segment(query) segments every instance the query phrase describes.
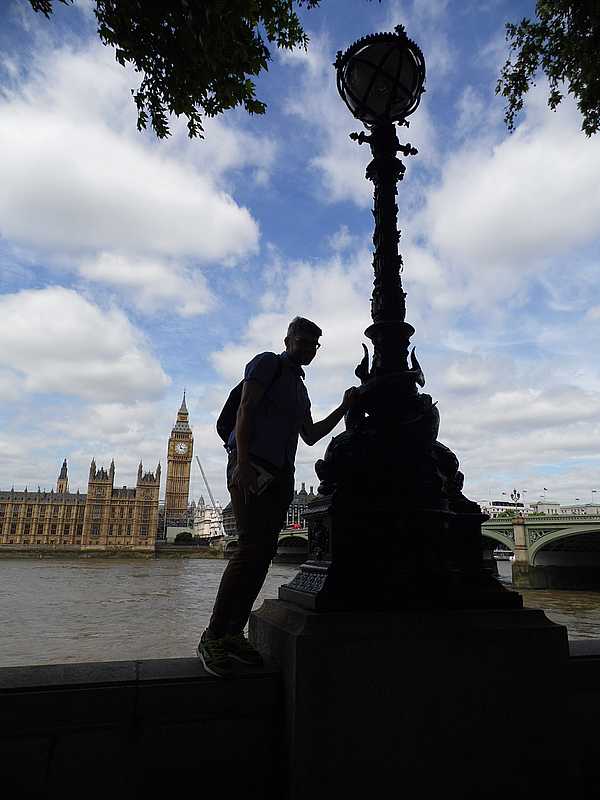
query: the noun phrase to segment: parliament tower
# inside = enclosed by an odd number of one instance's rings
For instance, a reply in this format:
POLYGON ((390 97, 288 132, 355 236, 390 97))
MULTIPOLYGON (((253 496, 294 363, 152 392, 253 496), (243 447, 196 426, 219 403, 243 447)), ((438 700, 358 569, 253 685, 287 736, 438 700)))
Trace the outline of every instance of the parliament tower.
POLYGON ((167 463, 167 473, 165 499, 165 512, 167 519, 171 520, 184 517, 188 511, 188 502, 191 464, 193 452, 193 436, 188 422, 189 416, 186 405, 184 392, 182 403, 177 415, 177 420, 171 432, 168 444, 167 463))

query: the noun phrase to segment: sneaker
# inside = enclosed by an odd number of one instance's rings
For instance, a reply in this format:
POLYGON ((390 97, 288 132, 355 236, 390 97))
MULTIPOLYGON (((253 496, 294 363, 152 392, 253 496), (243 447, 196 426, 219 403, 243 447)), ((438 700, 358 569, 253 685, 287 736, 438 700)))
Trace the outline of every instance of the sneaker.
POLYGON ((223 646, 226 653, 229 657, 247 665, 260 666, 264 663, 262 655, 250 643, 243 632, 235 635, 229 634, 223 637, 223 646))
POLYGON ((206 629, 200 639, 196 652, 207 672, 216 677, 228 677, 232 674, 233 666, 231 659, 224 649, 224 638, 217 638, 206 629))

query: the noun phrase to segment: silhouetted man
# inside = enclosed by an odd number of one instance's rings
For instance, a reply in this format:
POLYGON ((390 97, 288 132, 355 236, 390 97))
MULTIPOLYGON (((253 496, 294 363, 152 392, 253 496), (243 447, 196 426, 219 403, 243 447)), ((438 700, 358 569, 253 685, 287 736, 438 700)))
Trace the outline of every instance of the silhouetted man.
POLYGON ((227 481, 239 537, 239 545, 223 574, 209 625, 202 635, 196 651, 208 672, 222 678, 232 672, 232 659, 251 665, 260 665, 263 657, 246 639, 244 632, 253 604, 264 582, 269 565, 277 550, 278 535, 283 526, 294 491, 294 464, 299 434, 307 445, 312 445, 331 432, 354 402, 356 388, 346 390, 341 404, 321 422, 313 422, 302 366, 310 364, 316 355, 322 331, 315 323, 297 316, 290 324, 285 339, 285 351, 279 355, 267 351, 256 356, 246 365, 241 399, 234 428, 227 443, 228 452, 227 481))

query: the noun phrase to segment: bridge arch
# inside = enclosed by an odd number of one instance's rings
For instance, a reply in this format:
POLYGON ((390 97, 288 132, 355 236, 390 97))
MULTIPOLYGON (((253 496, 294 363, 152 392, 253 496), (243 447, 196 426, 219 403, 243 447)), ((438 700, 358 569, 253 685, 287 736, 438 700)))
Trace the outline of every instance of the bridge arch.
POLYGON ((482 536, 492 540, 503 545, 512 551, 514 551, 515 545, 513 537, 513 530, 511 524, 510 531, 510 536, 505 528, 489 528, 484 524, 482 527, 482 536))
POLYGON ((294 534, 290 534, 280 535, 278 542, 278 546, 289 547, 305 547, 308 540, 308 534, 296 533, 294 534))
POLYGON ((596 523, 579 525, 561 528, 557 530, 540 535, 532 542, 532 533, 534 537, 536 533, 535 529, 528 529, 529 559, 530 566, 536 566, 536 558, 540 551, 547 550, 549 545, 565 539, 573 539, 579 536, 587 536, 593 535, 598 537, 598 547, 600 551, 600 525, 597 521, 596 523))

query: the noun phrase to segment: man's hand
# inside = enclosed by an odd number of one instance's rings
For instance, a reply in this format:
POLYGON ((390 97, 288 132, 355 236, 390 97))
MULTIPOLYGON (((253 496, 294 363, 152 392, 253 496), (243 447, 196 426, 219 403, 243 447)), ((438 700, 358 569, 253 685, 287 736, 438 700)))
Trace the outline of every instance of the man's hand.
POLYGON ((357 387, 350 387, 345 391, 342 402, 342 407, 345 413, 346 412, 354 408, 360 399, 360 395, 358 391, 357 387))
POLYGON ((256 471, 249 462, 237 463, 232 475, 232 483, 238 487, 238 488, 246 498, 249 493, 253 493, 257 491, 257 475, 256 471))

